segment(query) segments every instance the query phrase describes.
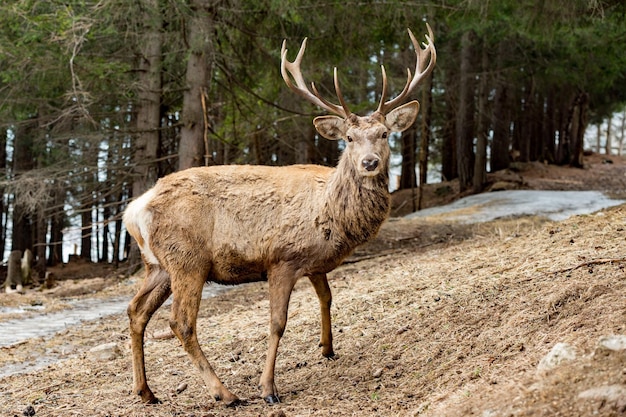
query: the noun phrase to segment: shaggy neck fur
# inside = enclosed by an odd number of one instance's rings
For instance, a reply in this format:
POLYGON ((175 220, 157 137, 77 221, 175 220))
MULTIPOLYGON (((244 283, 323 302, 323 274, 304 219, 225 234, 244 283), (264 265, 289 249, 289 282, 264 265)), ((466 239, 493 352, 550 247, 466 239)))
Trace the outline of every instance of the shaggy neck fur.
POLYGON ((341 158, 336 170, 328 181, 327 192, 327 208, 336 247, 340 252, 351 252, 355 247, 368 241, 376 235, 381 225, 388 216, 390 204, 390 195, 388 189, 389 178, 388 173, 388 162, 384 161, 380 174, 372 177, 365 177, 359 174, 345 153, 341 158))

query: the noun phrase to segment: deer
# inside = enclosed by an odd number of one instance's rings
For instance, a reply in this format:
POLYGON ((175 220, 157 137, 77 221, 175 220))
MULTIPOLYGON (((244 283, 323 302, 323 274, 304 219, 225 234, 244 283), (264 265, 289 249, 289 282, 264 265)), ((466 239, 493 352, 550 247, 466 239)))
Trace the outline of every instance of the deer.
POLYGON ((286 327, 290 296, 297 281, 305 276, 309 279, 318 297, 321 315, 321 354, 330 359, 334 354, 330 312, 332 297, 327 275, 359 246, 373 238, 390 213, 389 178, 389 134, 404 131, 414 123, 419 110, 419 101, 413 101, 400 105, 422 80, 432 72, 437 59, 431 27, 427 25, 426 41, 420 46, 412 32, 408 31, 416 56, 414 73, 407 67, 407 84, 395 98, 386 101, 387 77, 382 65, 382 93, 377 110, 368 116, 358 116, 351 112, 340 90, 336 67, 334 71, 334 85, 339 104, 325 100, 312 82, 310 90, 300 69, 307 42, 305 37, 294 61, 287 60, 286 39, 281 48, 281 75, 290 90, 331 114, 316 117, 313 122, 318 134, 329 140, 345 140, 345 148, 335 168, 314 165, 270 166, 236 165, 191 168, 170 174, 158 180, 155 186, 128 204, 123 216, 125 227, 138 244, 145 267, 145 277, 140 288, 128 305, 133 372, 133 391, 146 403, 158 403, 146 380, 144 349, 144 333, 150 318, 169 296, 173 296, 169 324, 214 399, 234 406, 241 401, 222 383, 209 363, 198 341, 196 325, 203 285, 208 282, 230 285, 260 281, 268 281, 270 311, 268 349, 259 383, 260 395, 269 405, 280 402, 274 374, 278 348, 286 327))

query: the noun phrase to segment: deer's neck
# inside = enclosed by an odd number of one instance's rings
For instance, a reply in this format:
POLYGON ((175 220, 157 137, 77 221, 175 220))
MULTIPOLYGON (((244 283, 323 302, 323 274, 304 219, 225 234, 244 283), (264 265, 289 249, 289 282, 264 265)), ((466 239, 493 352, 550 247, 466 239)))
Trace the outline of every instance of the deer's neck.
POLYGON ((373 238, 388 215, 390 206, 390 196, 388 188, 389 179, 386 167, 382 170, 383 174, 372 177, 364 177, 359 174, 348 158, 342 157, 336 170, 328 181, 327 196, 327 212, 336 244, 349 251, 373 238))

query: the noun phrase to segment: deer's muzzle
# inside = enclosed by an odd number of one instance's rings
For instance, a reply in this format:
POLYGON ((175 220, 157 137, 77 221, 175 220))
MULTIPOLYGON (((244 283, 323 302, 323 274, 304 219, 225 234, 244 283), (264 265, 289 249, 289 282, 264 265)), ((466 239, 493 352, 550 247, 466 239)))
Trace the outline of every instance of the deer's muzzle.
POLYGON ((380 160, 377 156, 373 155, 367 155, 362 161, 361 163, 364 169, 369 172, 375 172, 377 169, 379 165, 380 160))

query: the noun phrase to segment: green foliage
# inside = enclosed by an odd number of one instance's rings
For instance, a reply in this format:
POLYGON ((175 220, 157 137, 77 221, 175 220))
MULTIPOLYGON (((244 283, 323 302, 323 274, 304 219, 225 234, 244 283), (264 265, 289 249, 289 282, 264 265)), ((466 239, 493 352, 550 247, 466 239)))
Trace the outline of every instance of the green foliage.
POLYGON ((509 55, 505 57, 505 67, 518 69, 511 74, 521 80, 531 75, 543 89, 576 90, 589 92, 592 107, 599 117, 607 117, 616 107, 608 104, 608 100, 616 105, 626 101, 624 83, 626 68, 626 56, 621 49, 626 40, 625 3, 617 1, 600 2, 593 0, 502 0, 489 2, 471 1, 449 2, 453 12, 446 12, 446 21, 457 39, 464 31, 473 30, 494 52, 499 44, 506 44, 509 55))
MULTIPOLYGON (((518 92, 532 85, 538 94, 553 92, 564 101, 580 90, 588 93, 593 120, 600 120, 626 104, 626 55, 622 50, 626 40, 626 6, 621 0, 449 0, 433 2, 410 2, 395 0, 361 2, 332 0, 322 3, 309 0, 236 0, 214 3, 215 31, 198 36, 189 33, 188 19, 195 11, 183 0, 160 0, 151 15, 162 24, 162 125, 161 174, 173 169, 166 163, 175 159, 188 53, 193 46, 201 47, 208 36, 212 36, 216 46, 207 103, 210 123, 210 138, 227 162, 291 163, 297 159, 301 140, 314 141, 310 120, 320 111, 287 91, 279 72, 281 42, 286 38, 290 59, 294 58, 303 38, 310 38, 302 67, 306 80, 313 81, 325 97, 336 102, 331 70, 337 66, 342 90, 353 111, 362 114, 375 109, 380 93, 380 64, 386 65, 392 95, 397 94, 405 82, 406 67, 413 68, 414 59, 406 29, 410 28, 421 41, 428 21, 435 31, 438 60, 433 89, 432 154, 441 155, 440 141, 454 111, 453 98, 458 88, 460 39, 465 32, 474 33, 476 62, 486 48, 490 66, 476 71, 476 78, 488 74, 518 92), (266 148, 269 159, 259 159, 258 146, 266 148)), ((38 124, 36 158, 39 167, 58 166, 73 175, 74 201, 84 201, 93 189, 133 182, 125 173, 134 138, 134 112, 137 106, 141 37, 153 21, 144 19, 149 2, 114 0, 6 0, 0 4, 0 127, 14 131, 16 126, 35 119, 38 124), (115 158, 106 159, 104 150, 117 153, 115 158), (103 165, 117 163, 103 176, 103 165)), ((313 148, 322 155, 320 143, 315 142, 313 148)))

